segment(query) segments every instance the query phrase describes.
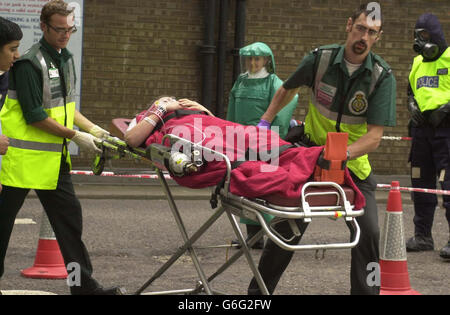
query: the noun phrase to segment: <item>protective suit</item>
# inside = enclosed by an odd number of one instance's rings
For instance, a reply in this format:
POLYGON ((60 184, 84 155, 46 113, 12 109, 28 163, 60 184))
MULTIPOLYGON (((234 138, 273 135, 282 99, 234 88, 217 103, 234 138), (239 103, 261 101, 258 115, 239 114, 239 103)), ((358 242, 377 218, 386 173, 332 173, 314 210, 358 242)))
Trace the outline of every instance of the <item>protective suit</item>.
MULTIPOLYGON (((415 58, 409 78, 410 84, 408 91, 408 109, 411 114, 410 129, 412 140, 410 157, 411 167, 411 180, 413 188, 425 188, 436 189, 436 178, 444 190, 450 190, 450 78, 448 74, 450 66, 450 51, 445 40, 441 26, 436 16, 428 13, 421 15, 416 24, 414 50, 420 54, 415 58)), ((409 239, 406 244, 406 250, 411 251, 417 251, 434 250, 434 244, 432 236, 432 228, 435 211, 438 204, 437 195, 413 192, 413 196, 415 211, 414 221, 415 229, 415 236, 409 239)), ((450 196, 443 196, 443 204, 450 230, 450 196)), ((444 258, 450 258, 450 242, 442 249, 440 255, 444 258)))
MULTIPOLYGON (((242 48, 240 51, 241 65, 242 72, 236 81, 230 93, 228 109, 226 120, 239 123, 245 125, 257 125, 261 117, 268 107, 277 89, 281 86, 283 82, 275 73, 275 63, 273 54, 269 46, 261 42, 257 42, 242 48), (263 57, 266 61, 264 67, 256 72, 253 71, 250 59, 258 56, 263 57)), ((296 96, 284 109, 280 111, 272 123, 272 127, 276 126, 280 129, 278 132, 281 138, 284 138, 288 132, 290 120, 297 105, 298 97, 296 96)))

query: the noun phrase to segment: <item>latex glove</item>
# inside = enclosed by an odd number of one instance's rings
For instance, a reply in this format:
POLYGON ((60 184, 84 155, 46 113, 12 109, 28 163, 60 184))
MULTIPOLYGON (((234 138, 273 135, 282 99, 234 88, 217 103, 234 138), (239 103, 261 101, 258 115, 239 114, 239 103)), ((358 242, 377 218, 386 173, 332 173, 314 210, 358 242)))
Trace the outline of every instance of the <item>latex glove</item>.
POLYGON ((90 134, 96 137, 101 139, 105 139, 106 137, 110 135, 111 134, 107 131, 103 129, 97 125, 94 125, 89 131, 90 134))
POLYGON ((259 123, 257 125, 258 128, 266 129, 270 129, 271 123, 263 119, 261 119, 259 123))
POLYGON ((102 153, 102 149, 101 151, 96 145, 94 140, 101 141, 101 140, 92 135, 88 133, 79 131, 75 131, 75 135, 73 136, 71 140, 75 142, 80 148, 97 153, 102 153))

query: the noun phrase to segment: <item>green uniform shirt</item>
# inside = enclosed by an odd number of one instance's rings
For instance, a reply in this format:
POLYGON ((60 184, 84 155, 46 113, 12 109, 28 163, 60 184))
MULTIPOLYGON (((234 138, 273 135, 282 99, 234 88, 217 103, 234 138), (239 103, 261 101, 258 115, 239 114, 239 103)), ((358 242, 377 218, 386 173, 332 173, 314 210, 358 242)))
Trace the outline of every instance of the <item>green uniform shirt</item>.
MULTIPOLYGON (((385 61, 371 52, 360 67, 350 77, 344 59, 344 46, 338 45, 331 45, 321 47, 304 58, 297 69, 282 86, 287 89, 297 88, 301 86, 309 86, 312 90, 312 101, 306 119, 305 131, 316 144, 324 145, 326 140, 327 132, 336 132, 336 122, 341 111, 341 131, 349 133, 349 144, 353 143, 367 132, 367 124, 386 126, 395 126, 396 120, 396 80, 385 61), (330 54, 329 63, 324 69, 322 78, 316 78, 321 58, 325 51, 330 54), (374 75, 378 73, 378 78, 374 75)), ((370 166, 366 155, 348 163, 349 168, 357 174, 362 180, 370 174, 370 166), (358 173, 359 167, 364 169, 358 173)))
MULTIPOLYGON (((28 124, 44 120, 49 116, 47 114, 42 106, 43 98, 42 83, 42 76, 37 69, 33 66, 31 62, 17 62, 14 66, 14 71, 11 71, 10 80, 21 83, 15 85, 16 87, 18 97, 23 113, 24 118, 28 124)), ((41 44, 51 57, 56 63, 55 67, 62 69, 72 55, 67 49, 62 49, 60 54, 43 39, 39 40, 41 44)))
POLYGON ((331 48, 334 50, 335 59, 332 56, 330 64, 322 80, 323 84, 323 101, 328 108, 334 112, 338 112, 342 99, 344 104, 344 115, 354 116, 358 117, 363 116, 367 118, 367 123, 370 124, 388 126, 395 126, 396 122, 396 81, 393 74, 386 74, 378 88, 371 94, 367 100, 368 104, 359 109, 356 105, 352 106, 352 100, 356 96, 358 91, 362 91, 367 96, 371 82, 371 78, 374 62, 378 61, 385 69, 389 67, 381 58, 374 54, 370 53, 361 67, 350 76, 344 61, 344 46, 332 45, 323 47, 316 53, 310 53, 304 58, 296 70, 283 85, 286 89, 297 88, 301 86, 308 86, 314 89, 315 68, 316 56, 319 57, 322 49, 331 48))

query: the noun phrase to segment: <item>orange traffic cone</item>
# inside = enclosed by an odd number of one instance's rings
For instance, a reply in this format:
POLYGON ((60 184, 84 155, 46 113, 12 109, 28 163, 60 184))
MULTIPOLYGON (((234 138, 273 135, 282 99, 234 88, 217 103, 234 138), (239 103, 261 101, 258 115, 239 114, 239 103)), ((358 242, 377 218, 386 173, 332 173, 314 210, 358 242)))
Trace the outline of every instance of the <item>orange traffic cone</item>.
POLYGON ((386 214, 380 242, 380 262, 381 286, 380 295, 419 295, 420 293, 412 289, 410 285, 407 262, 406 249, 404 236, 402 206, 401 193, 399 189, 400 186, 398 181, 391 182, 391 189, 389 193, 387 204, 386 214))
POLYGON ((68 275, 60 249, 54 233, 47 216, 44 211, 40 231, 40 235, 35 260, 33 267, 22 270, 21 273, 24 277, 30 278, 53 279, 66 279, 68 275))

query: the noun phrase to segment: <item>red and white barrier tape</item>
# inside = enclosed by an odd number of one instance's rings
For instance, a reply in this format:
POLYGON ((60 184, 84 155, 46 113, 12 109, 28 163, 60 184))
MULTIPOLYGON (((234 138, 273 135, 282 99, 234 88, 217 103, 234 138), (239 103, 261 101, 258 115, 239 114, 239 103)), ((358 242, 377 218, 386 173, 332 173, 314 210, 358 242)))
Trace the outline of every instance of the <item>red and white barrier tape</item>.
POLYGON ((413 138, 409 137, 403 137, 387 136, 383 136, 382 139, 385 140, 407 140, 409 141, 413 138))
MULTIPOLYGON (((398 190, 402 191, 417 192, 434 194, 441 195, 450 195, 450 191, 446 190, 431 189, 421 188, 400 187, 399 188, 398 186, 398 190)), ((390 185, 386 184, 379 184, 378 183, 377 188, 388 188, 386 189, 394 188, 390 185)), ((393 187, 396 189, 397 189, 397 187, 393 187)))
MULTIPOLYGON (((159 179, 158 175, 154 174, 116 174, 113 172, 106 172, 106 171, 99 175, 98 176, 114 177, 133 178, 155 179, 159 179)), ((80 171, 74 170, 70 172, 70 174, 75 175, 83 175, 94 176, 95 174, 94 175, 92 171, 80 171)), ((167 179, 171 179, 170 175, 166 174, 164 174, 164 178, 167 179)))
MULTIPOLYGON (((116 174, 113 172, 105 172, 98 176, 115 177, 130 178, 159 179, 158 175, 154 174, 116 174)), ((441 195, 450 195, 450 191, 446 190, 430 189, 418 188, 402 187, 398 187, 398 190, 402 191, 417 192, 434 194, 441 195)), ((85 175, 92 176, 94 175, 92 171, 80 171, 74 170, 70 172, 73 175, 85 175)), ((389 189, 394 188, 388 184, 377 184, 377 188, 385 189, 389 189)), ((171 179, 170 174, 164 174, 164 179, 171 179)))

